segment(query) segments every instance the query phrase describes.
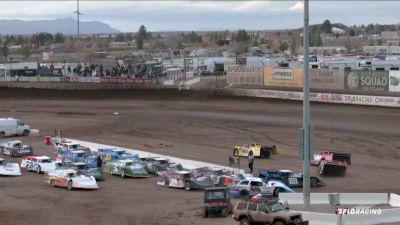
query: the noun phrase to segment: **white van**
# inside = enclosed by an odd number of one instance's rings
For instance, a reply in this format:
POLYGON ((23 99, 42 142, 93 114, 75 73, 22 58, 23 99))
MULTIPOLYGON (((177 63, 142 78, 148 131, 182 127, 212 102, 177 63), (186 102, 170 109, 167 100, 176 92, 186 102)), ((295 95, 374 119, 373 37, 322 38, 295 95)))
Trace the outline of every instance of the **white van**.
POLYGON ((6 136, 10 136, 21 135, 25 136, 29 135, 30 131, 30 126, 24 124, 24 122, 20 120, 12 118, 0 118, 0 138, 4 138, 6 136))

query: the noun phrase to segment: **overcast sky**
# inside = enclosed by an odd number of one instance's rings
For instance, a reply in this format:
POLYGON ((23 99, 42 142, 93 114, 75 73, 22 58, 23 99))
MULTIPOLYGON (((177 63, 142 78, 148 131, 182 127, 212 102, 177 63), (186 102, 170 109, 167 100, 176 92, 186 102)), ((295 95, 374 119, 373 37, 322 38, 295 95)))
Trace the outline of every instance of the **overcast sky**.
MULTIPOLYGON (((98 20, 106 23, 117 29, 126 32, 136 31, 141 24, 145 25, 149 31, 188 30, 212 30, 237 29, 241 28, 262 30, 267 29, 276 29, 297 28, 302 26, 303 20, 302 12, 303 8, 302 1, 197 1, 80 1, 80 9, 83 14, 81 20, 98 20)), ((398 11, 400 7, 400 1, 310 1, 310 23, 320 23, 327 19, 334 23, 339 22, 348 25, 357 25, 373 23, 388 24, 396 24, 400 22, 398 11)), ((76 1, 0 1, 0 19, 11 19, 34 20, 75 17, 73 13, 76 9, 76 1)))

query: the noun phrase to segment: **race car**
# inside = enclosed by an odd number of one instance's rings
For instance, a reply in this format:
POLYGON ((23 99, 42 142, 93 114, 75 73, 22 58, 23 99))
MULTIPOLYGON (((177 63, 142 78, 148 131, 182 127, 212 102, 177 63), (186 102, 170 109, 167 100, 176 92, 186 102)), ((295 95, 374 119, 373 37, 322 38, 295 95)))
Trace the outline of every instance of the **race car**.
POLYGON ((136 154, 131 154, 126 152, 125 150, 116 148, 101 148, 99 149, 98 150, 98 154, 104 158, 104 160, 109 160, 122 159, 126 159, 139 160, 139 156, 136 154))
POLYGON ((0 146, 0 152, 5 155, 10 155, 11 157, 18 156, 29 156, 33 155, 33 149, 31 146, 23 144, 23 142, 19 140, 13 140, 15 141, 10 141, 5 143, 0 146))
POLYGON ((52 161, 49 157, 45 156, 28 156, 22 158, 21 167, 21 168, 25 168, 29 171, 35 171, 39 174, 43 172, 46 172, 57 169, 56 168, 55 161, 52 161))
POLYGON ((271 156, 271 154, 275 154, 277 153, 277 149, 275 145, 272 146, 272 147, 264 145, 256 144, 248 144, 246 145, 237 145, 234 147, 233 154, 235 156, 248 157, 249 152, 252 151, 255 157, 266 158, 270 158, 271 156))
POLYGON ((114 175, 120 175, 122 178, 127 177, 133 177, 138 178, 143 177, 141 178, 151 177, 148 173, 140 163, 131 159, 124 159, 122 160, 116 160, 106 161, 105 163, 104 172, 114 175))
POLYGON ((183 166, 181 164, 170 162, 169 159, 162 157, 141 157, 140 160, 141 163, 149 174, 153 174, 159 176, 163 173, 166 172, 176 171, 180 171, 184 170, 183 166))
POLYGON ((99 188, 94 177, 88 176, 82 174, 78 174, 77 171, 73 170, 52 170, 54 171, 49 171, 44 177, 44 182, 49 184, 53 187, 65 187, 69 190, 76 189, 97 189, 99 188))
POLYGON ((73 150, 66 150, 61 152, 60 151, 56 160, 58 161, 67 162, 83 162, 87 164, 91 167, 96 167, 97 165, 97 157, 93 155, 89 148, 85 148, 87 149, 73 150))
POLYGON ((315 153, 313 158, 311 161, 311 165, 314 165, 319 166, 321 161, 336 161, 345 162, 348 164, 346 165, 351 165, 351 154, 347 153, 339 153, 335 152, 325 151, 326 152, 321 152, 316 154, 315 153))
POLYGON ((0 176, 21 176, 22 174, 19 166, 18 163, 10 163, 6 162, 6 160, 2 158, 0 158, 0 176))
POLYGON ((346 162, 336 161, 327 161, 323 160, 325 161, 321 161, 318 168, 318 173, 322 176, 342 176, 340 177, 346 176, 347 167, 347 163, 346 162))
POLYGON ((194 177, 192 173, 188 171, 172 171, 170 172, 166 172, 162 174, 159 178, 157 182, 158 185, 166 186, 176 188, 180 188, 184 189, 188 191, 195 189, 201 189, 203 190, 207 188, 214 187, 215 185, 211 178, 208 176, 204 176, 194 177))
POLYGON ((249 196, 251 197, 255 195, 260 193, 265 194, 270 194, 276 197, 279 195, 279 192, 295 192, 280 181, 274 181, 270 183, 267 183, 263 182, 261 178, 250 178, 252 179, 247 179, 240 181, 236 184, 231 186, 231 192, 232 196, 249 196))
MULTIPOLYGON (((272 170, 258 169, 259 175, 259 177, 265 180, 266 181, 272 180, 276 180, 281 181, 290 187, 302 187, 303 185, 303 173, 297 173, 290 170, 272 170)), ((315 177, 311 177, 310 179, 310 183, 311 187, 323 186, 324 184, 319 178, 315 177)))
POLYGON ((81 148, 86 148, 82 146, 78 143, 66 141, 64 141, 60 143, 55 143, 57 151, 58 150, 62 150, 60 151, 69 150, 77 150, 81 148))
POLYGON ((93 176, 96 180, 97 181, 101 181, 105 180, 105 178, 101 169, 102 168, 95 167, 91 167, 87 164, 83 162, 76 162, 72 163, 65 163, 60 167, 66 169, 71 169, 76 171, 81 174, 83 174, 89 176, 93 176))

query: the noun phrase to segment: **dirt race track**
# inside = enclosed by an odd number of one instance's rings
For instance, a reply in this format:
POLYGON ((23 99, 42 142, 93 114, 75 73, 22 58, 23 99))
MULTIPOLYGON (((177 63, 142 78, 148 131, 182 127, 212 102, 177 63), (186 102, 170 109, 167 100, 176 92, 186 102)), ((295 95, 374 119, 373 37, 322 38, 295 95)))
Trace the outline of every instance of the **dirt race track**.
MULTIPOLYGON (((24 137, 20 139, 34 146, 37 154, 44 154, 55 157, 53 147, 43 145, 43 136, 53 134, 55 128, 63 128, 65 136, 83 140, 92 141, 225 165, 234 145, 254 142, 277 145, 279 154, 265 160, 257 159, 254 165, 259 168, 302 170, 302 163, 298 157, 298 128, 302 126, 302 106, 300 102, 222 97, 212 96, 205 93, 148 90, 116 92, 77 92, 0 89, 0 117, 15 117, 23 120, 34 128, 40 129, 42 137, 24 137)), ((128 224, 238 224, 229 217, 206 219, 201 218, 202 192, 189 192, 156 186, 156 178, 144 179, 123 179, 116 177, 107 176, 106 181, 99 183, 100 189, 96 191, 69 191, 44 184, 42 175, 24 172, 22 177, 0 177, 0 224, 75 224, 103 224, 107 225, 128 224)), ((324 187, 312 188, 313 192, 399 192, 400 183, 398 179, 399 173, 400 144, 399 133, 400 109, 320 104, 312 103, 312 120, 315 125, 315 151, 332 150, 352 153, 352 163, 345 178, 321 178, 328 184, 324 187)), ((21 161, 16 158, 12 158, 16 163, 21 161)), ((316 175, 316 167, 312 173, 316 175)))

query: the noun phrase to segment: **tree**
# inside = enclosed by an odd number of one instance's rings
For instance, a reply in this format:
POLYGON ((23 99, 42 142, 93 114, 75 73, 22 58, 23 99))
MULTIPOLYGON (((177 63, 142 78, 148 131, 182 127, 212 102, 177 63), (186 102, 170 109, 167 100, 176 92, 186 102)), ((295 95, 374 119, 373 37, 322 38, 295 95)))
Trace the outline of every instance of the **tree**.
POLYGON ((29 56, 32 54, 31 50, 29 46, 25 45, 26 46, 23 46, 20 50, 21 55, 25 57, 25 60, 28 60, 29 56))
POLYGON ((65 39, 64 35, 61 33, 56 33, 56 35, 54 37, 54 43, 64 43, 65 39))
POLYGON ((23 39, 22 35, 19 35, 16 41, 16 45, 20 45, 24 43, 24 37, 23 39))
POLYGON ((244 30, 239 30, 236 36, 236 42, 241 42, 248 43, 250 39, 250 38, 247 33, 246 30, 242 29, 244 30))
POLYGON ((117 42, 124 42, 125 41, 125 37, 123 33, 120 33, 116 35, 115 40, 117 42))
POLYGON ((145 39, 146 41, 150 36, 150 35, 147 31, 146 27, 143 25, 141 25, 139 29, 137 34, 136 35, 136 41, 138 49, 143 49, 143 45, 145 39))
POLYGON ((290 49, 291 49, 292 54, 293 54, 295 53, 297 49, 297 45, 298 39, 295 35, 293 35, 291 41, 290 49))
POLYGON ((355 30, 354 29, 350 29, 349 34, 351 36, 355 36, 355 30))
POLYGON ((325 20, 321 26, 321 32, 323 33, 327 33, 327 34, 332 32, 332 25, 330 21, 329 20, 325 20))
POLYGON ((283 52, 289 48, 289 46, 287 42, 285 41, 284 41, 280 43, 279 48, 280 51, 283 52))
POLYGON ((351 40, 349 36, 347 36, 345 46, 348 51, 351 51, 353 48, 353 44, 352 46, 351 40))
POLYGON ((4 58, 8 58, 7 57, 9 54, 9 49, 6 42, 4 42, 3 45, 2 49, 1 47, 1 52, 4 57, 4 58))
POLYGON ((136 40, 136 44, 138 49, 143 49, 144 41, 142 38, 137 38, 136 40))

